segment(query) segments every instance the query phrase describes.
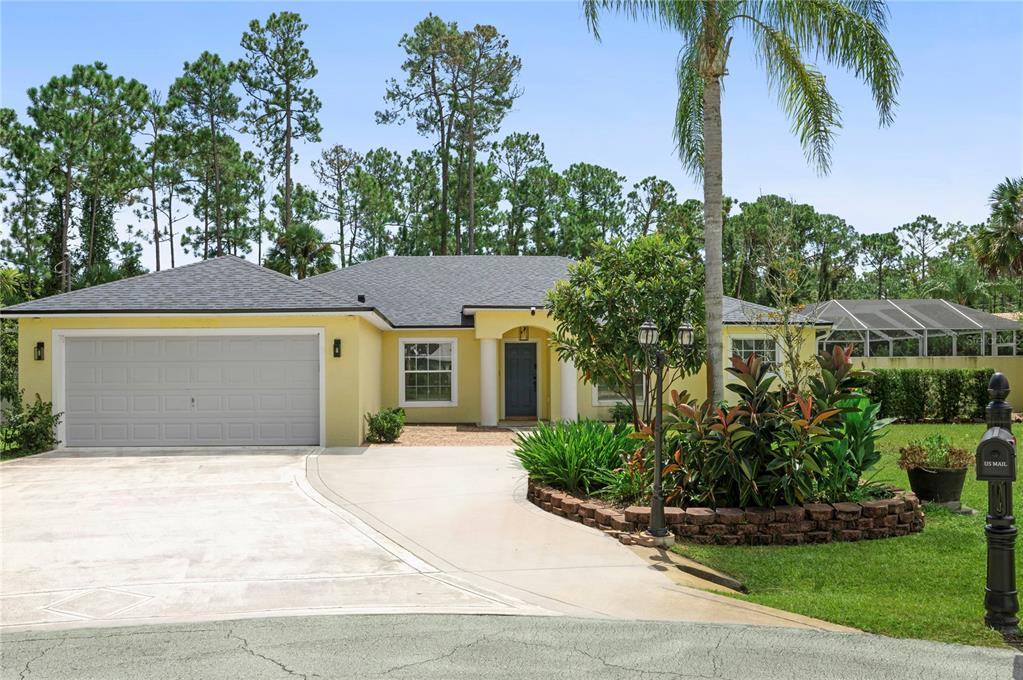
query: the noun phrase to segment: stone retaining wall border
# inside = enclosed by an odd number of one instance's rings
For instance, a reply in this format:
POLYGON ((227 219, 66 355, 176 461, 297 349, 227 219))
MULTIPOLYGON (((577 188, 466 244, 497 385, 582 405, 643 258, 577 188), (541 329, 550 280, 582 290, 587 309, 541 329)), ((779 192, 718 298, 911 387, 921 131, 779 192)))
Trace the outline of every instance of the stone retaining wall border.
MULTIPOLYGON (((691 508, 665 507, 667 526, 679 540, 700 544, 737 545, 793 545, 876 539, 902 536, 921 531, 924 525, 924 514, 918 498, 910 492, 898 490, 894 498, 860 503, 849 502, 829 504, 813 503, 797 506, 779 506, 772 508, 691 508)), ((650 508, 645 506, 619 508, 600 500, 579 497, 530 480, 528 487, 528 497, 531 502, 548 512, 618 536, 625 543, 634 542, 632 534, 643 531, 649 524, 650 508)))

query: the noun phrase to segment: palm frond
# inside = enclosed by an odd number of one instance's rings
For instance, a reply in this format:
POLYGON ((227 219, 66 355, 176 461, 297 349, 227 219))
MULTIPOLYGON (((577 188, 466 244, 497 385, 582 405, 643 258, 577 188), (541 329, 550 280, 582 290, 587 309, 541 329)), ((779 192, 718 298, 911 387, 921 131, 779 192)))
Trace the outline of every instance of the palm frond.
POLYGON ((785 34, 793 44, 827 62, 848 69, 870 87, 881 125, 889 125, 893 120, 902 72, 897 58, 892 47, 885 36, 888 15, 883 3, 872 0, 765 0, 744 5, 743 12, 748 18, 785 34))
POLYGON ((704 84, 696 63, 698 56, 695 48, 679 52, 677 68, 678 92, 674 132, 674 136, 680 160, 687 171, 695 178, 702 178, 704 154, 703 117, 704 110, 703 99, 704 84))
POLYGON ((778 95, 780 104, 792 121, 792 131, 799 139, 809 162, 814 163, 822 174, 828 173, 835 129, 841 127, 840 108, 828 90, 824 75, 803 61, 799 48, 787 34, 766 24, 759 23, 754 26, 753 35, 757 48, 758 56, 764 64, 770 87, 778 95))

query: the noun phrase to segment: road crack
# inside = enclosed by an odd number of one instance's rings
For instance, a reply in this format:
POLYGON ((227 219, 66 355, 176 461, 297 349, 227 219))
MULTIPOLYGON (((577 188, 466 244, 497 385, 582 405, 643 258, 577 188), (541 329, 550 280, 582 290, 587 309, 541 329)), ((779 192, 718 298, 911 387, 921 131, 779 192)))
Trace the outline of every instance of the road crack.
POLYGON ((25 665, 19 674, 19 680, 24 680, 30 674, 32 674, 31 667, 32 664, 40 660, 52 651, 61 646, 66 642, 67 638, 63 638, 55 644, 43 649, 41 652, 34 657, 26 661, 25 665))
POLYGON ((237 640, 241 643, 240 649, 255 657, 266 661, 273 664, 292 677, 298 677, 307 680, 311 677, 322 677, 317 674, 310 675, 302 673, 290 668, 283 663, 271 657, 265 655, 253 649, 246 638, 236 634, 232 628, 228 632, 228 638, 237 640))
POLYGON ((488 635, 484 634, 475 640, 471 642, 455 646, 449 651, 443 654, 433 657, 393 667, 383 673, 387 675, 397 671, 443 660, 452 656, 460 651, 463 651, 483 642, 488 639, 488 635))

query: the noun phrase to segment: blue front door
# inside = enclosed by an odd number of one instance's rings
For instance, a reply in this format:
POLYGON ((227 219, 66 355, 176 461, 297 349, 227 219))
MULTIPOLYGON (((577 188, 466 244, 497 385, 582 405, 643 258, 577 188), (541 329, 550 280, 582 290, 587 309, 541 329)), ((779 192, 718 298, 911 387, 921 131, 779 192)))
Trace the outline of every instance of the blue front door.
POLYGON ((505 418, 537 418, 537 345, 533 343, 505 343, 505 418))

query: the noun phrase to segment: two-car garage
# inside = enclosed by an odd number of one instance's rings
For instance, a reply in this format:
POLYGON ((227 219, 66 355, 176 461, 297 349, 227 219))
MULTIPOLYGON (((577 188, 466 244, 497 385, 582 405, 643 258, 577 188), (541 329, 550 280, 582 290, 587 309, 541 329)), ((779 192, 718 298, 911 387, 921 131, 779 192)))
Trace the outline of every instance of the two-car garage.
POLYGON ((143 332, 58 332, 54 346, 54 409, 64 413, 62 439, 67 446, 197 446, 318 445, 321 441, 321 334, 315 330, 304 331, 293 329, 150 330, 143 332))

